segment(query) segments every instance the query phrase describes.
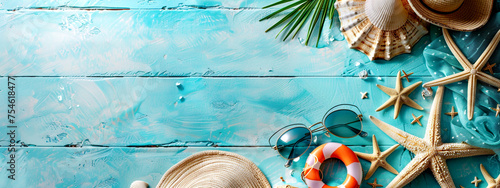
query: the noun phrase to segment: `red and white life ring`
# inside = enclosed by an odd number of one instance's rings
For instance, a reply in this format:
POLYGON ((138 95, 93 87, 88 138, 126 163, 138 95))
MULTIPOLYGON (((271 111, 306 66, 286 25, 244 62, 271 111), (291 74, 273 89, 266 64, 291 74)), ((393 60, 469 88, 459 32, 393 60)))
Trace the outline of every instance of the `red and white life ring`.
POLYGON ((305 181, 309 188, 359 188, 361 184, 363 174, 361 165, 357 156, 351 149, 344 145, 339 143, 335 143, 327 143, 320 146, 313 150, 307 159, 303 173, 305 181), (345 181, 341 185, 335 186, 330 186, 324 183, 321 179, 319 170, 322 163, 329 158, 336 158, 340 160, 345 164, 347 171, 347 176, 345 181))

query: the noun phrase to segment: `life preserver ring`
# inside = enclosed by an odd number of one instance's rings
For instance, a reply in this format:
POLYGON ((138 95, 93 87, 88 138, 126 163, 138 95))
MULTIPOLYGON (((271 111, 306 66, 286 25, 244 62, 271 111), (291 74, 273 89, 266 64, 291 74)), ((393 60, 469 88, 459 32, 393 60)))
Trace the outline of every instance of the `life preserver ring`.
POLYGON ((361 184, 363 174, 361 165, 359 160, 355 153, 351 149, 344 145, 339 143, 332 143, 323 144, 312 151, 307 159, 303 173, 305 181, 309 188, 359 188, 361 184), (319 170, 321 165, 325 160, 331 158, 336 158, 340 160, 345 164, 347 171, 347 176, 345 181, 341 185, 335 186, 330 186, 324 183, 321 179, 319 170))

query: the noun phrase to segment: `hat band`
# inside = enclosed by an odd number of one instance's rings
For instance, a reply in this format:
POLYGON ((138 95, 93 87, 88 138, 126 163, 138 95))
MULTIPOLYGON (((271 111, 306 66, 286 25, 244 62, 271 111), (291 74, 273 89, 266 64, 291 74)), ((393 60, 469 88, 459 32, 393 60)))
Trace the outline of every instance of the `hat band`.
POLYGON ((437 13, 444 14, 449 14, 455 12, 460 9, 462 5, 463 5, 465 0, 460 1, 462 2, 456 2, 461 4, 457 6, 455 5, 457 4, 442 5, 444 4, 438 3, 443 1, 439 1, 437 4, 435 0, 420 0, 425 7, 437 13))

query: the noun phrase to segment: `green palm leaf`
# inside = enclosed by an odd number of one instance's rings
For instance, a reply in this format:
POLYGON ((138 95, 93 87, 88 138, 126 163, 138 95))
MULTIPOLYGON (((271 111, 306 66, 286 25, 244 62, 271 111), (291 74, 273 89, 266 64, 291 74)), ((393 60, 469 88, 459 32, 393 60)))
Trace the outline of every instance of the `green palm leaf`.
MULTIPOLYGON (((289 4, 277 10, 265 17, 260 20, 261 21, 276 17, 278 14, 290 9, 294 9, 289 12, 281 19, 264 32, 272 30, 281 25, 286 24, 277 35, 277 38, 283 31, 283 41, 285 41, 293 32, 292 39, 296 37, 297 33, 303 28, 306 21, 310 16, 311 18, 307 34, 305 41, 305 45, 308 45, 312 35, 316 30, 317 34, 316 48, 318 46, 321 35, 322 30, 327 17, 331 20, 333 19, 334 11, 334 4, 335 0, 281 0, 277 2, 267 6, 263 7, 264 9, 284 4, 289 3, 289 4), (318 22, 319 24, 319 28, 315 29, 318 22)), ((330 27, 331 29, 333 21, 331 21, 330 27)))

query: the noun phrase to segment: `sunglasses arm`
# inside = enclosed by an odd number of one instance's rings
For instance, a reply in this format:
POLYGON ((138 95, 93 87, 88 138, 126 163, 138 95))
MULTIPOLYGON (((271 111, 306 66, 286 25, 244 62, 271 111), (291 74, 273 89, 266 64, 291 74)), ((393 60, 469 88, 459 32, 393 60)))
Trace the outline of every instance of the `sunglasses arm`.
MULTIPOLYGON (((306 137, 308 137, 307 135, 303 137, 298 141, 296 143, 295 141, 294 145, 291 150, 289 156, 292 154, 295 148, 297 143, 299 143, 305 139, 309 139, 306 137)), ((293 159, 296 159, 294 158, 292 159, 287 159, 287 163, 284 165, 286 168, 290 167, 293 162, 293 159)), ((313 135, 308 135, 311 136, 313 135)))
POLYGON ((284 166, 285 168, 289 168, 293 162, 293 159, 288 159, 284 166))

